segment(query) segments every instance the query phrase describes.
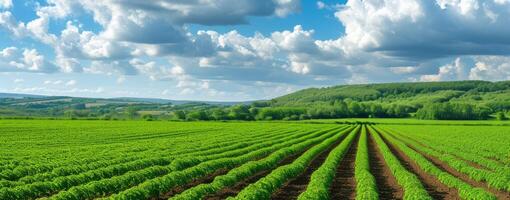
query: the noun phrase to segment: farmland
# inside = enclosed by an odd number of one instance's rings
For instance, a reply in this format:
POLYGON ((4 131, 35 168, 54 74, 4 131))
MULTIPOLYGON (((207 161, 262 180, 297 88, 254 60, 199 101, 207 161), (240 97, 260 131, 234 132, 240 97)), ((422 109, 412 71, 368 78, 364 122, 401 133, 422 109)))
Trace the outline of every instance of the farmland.
POLYGON ((510 126, 506 123, 483 121, 458 122, 412 121, 384 119, 370 124, 342 123, 338 121, 290 122, 233 122, 97 121, 65 120, 0 120, 0 199, 247 199, 477 199, 510 199, 510 126))

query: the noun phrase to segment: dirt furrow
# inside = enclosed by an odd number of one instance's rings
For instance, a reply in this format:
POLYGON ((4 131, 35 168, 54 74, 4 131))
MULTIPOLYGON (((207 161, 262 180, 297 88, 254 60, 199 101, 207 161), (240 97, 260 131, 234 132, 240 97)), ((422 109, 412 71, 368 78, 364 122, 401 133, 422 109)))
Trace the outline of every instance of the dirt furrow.
POLYGON ((381 135, 381 137, 388 146, 392 152, 399 160, 402 165, 409 171, 416 175, 425 188, 429 194, 434 199, 460 199, 457 189, 450 188, 442 183, 436 178, 434 176, 427 173, 418 166, 416 162, 411 159, 403 152, 393 144, 387 141, 385 137, 381 135))
POLYGON ((337 146, 342 141, 343 141, 348 134, 345 134, 340 138, 333 144, 317 156, 312 161, 305 171, 297 177, 289 181, 280 188, 280 189, 273 193, 271 199, 276 200, 290 200, 295 199, 304 191, 305 191, 308 184, 310 180, 311 175, 316 169, 320 167, 327 157, 331 150, 337 146))
MULTIPOLYGON (((456 155, 450 154, 448 155, 452 155, 454 157, 467 163, 472 167, 489 171, 494 171, 490 169, 477 163, 469 160, 467 160, 456 155)), ((419 145, 425 148, 426 148, 439 152, 446 153, 435 148, 431 147, 428 145, 426 145, 419 141, 408 136, 402 135, 404 134, 399 134, 400 137, 403 137, 409 140, 414 142, 419 145)))
POLYGON ((399 186, 397 181, 393 175, 391 171, 385 162, 384 159, 371 134, 369 132, 368 137, 368 145, 370 170, 371 174, 375 177, 376 181, 378 194, 380 199, 385 200, 392 200, 399 199, 399 200, 403 199, 403 189, 399 186))
POLYGON ((484 183, 472 180, 469 176, 463 173, 458 172, 457 170, 449 166, 448 164, 437 158, 429 155, 415 148, 411 145, 407 146, 419 153, 432 163, 437 167, 442 170, 449 173, 454 176, 471 185, 475 187, 483 188, 484 189, 494 194, 499 199, 501 199, 510 200, 510 193, 508 192, 502 191, 492 188, 488 187, 486 183, 484 183))
MULTIPOLYGON (((257 173, 247 178, 243 181, 239 182, 235 185, 231 187, 224 188, 216 193, 216 194, 206 196, 202 199, 212 200, 216 200, 225 199, 231 196, 235 196, 243 189, 247 186, 253 183, 254 183, 263 177, 267 176, 273 169, 269 170, 265 170, 257 173)), ((307 150, 307 149, 303 151, 302 151, 291 156, 287 157, 281 161, 280 161, 279 165, 286 165, 291 163, 304 152, 307 150)))
POLYGON ((188 189, 196 186, 202 184, 211 183, 214 179, 216 176, 220 176, 226 174, 230 170, 226 169, 220 169, 215 172, 204 177, 199 178, 194 180, 193 181, 182 186, 178 186, 173 188, 168 192, 165 194, 161 196, 152 198, 152 200, 165 200, 188 189))
POLYGON ((355 175, 354 171, 355 167, 356 154, 358 147, 358 141, 360 136, 359 132, 355 140, 354 139, 344 157, 340 163, 337 169, 335 177, 329 190, 331 199, 355 199, 356 193, 356 186, 355 175))

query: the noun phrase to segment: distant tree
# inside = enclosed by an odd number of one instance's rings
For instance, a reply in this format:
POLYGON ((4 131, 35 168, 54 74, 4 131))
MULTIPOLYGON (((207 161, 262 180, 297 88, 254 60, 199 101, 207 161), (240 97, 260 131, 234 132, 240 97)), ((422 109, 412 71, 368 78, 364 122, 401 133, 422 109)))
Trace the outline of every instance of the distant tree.
POLYGON ((151 114, 144 114, 142 117, 143 120, 148 121, 153 121, 154 120, 154 116, 151 114))
POLYGON ((251 115, 249 110, 250 106, 246 105, 235 105, 230 108, 230 111, 228 115, 231 119, 238 120, 251 120, 253 119, 251 115))
POLYGON ((228 120, 228 116, 227 112, 226 112, 222 109, 221 108, 217 108, 217 109, 212 110, 210 118, 214 120, 228 120))
POLYGON ((172 112, 173 118, 173 119, 180 120, 185 120, 186 118, 186 113, 184 111, 180 110, 172 112))
POLYGON ((64 116, 67 118, 73 118, 74 116, 74 110, 65 110, 64 112, 64 116))
POLYGON ((504 112, 497 112, 496 115, 496 119, 502 121, 509 119, 507 118, 504 112))
POLYGON ((126 110, 125 111, 128 118, 133 119, 137 117, 138 115, 139 108, 137 108, 137 107, 133 105, 128 105, 130 106, 126 107, 126 110))
POLYGON ((83 103, 79 103, 77 104, 76 104, 72 106, 74 108, 72 109, 81 110, 86 109, 86 105, 83 103))
POLYGON ((208 120, 209 119, 206 112, 201 110, 199 111, 192 111, 186 114, 186 120, 193 121, 202 120, 200 121, 204 120, 208 120))
POLYGON ((423 107, 416 112, 416 117, 420 119, 427 119, 450 120, 472 120, 485 119, 489 118, 490 110, 486 108, 482 107, 478 107, 470 104, 444 103, 435 103, 433 104, 428 104, 423 107))

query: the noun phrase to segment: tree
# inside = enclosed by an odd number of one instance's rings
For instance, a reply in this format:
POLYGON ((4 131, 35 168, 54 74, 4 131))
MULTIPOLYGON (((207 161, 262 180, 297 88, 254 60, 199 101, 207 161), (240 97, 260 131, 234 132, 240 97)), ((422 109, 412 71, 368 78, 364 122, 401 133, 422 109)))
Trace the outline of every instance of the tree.
POLYGON ((212 118, 214 120, 228 120, 228 116, 227 112, 226 112, 222 109, 219 108, 217 109, 212 110, 210 118, 212 118))
POLYGON ((136 118, 136 117, 138 114, 139 108, 138 108, 135 106, 131 105, 127 107, 125 111, 127 116, 132 119, 136 118))
POLYGON ((154 119, 153 115, 151 114, 145 114, 142 116, 142 120, 143 119, 146 121, 153 121, 154 119))
POLYGON ((228 115, 231 119, 238 120, 251 120, 253 119, 251 115, 249 110, 250 106, 246 105, 235 105, 233 106, 232 106, 228 115))
POLYGON ((172 112, 173 118, 179 120, 185 120, 186 118, 186 113, 184 111, 180 110, 172 112))
POLYGON ((496 115, 496 119, 502 121, 507 120, 508 119, 505 114, 504 112, 498 112, 496 115))
POLYGON ((208 120, 208 117, 205 111, 199 110, 201 111, 195 111, 189 112, 186 116, 186 120, 192 121, 203 120, 208 120))

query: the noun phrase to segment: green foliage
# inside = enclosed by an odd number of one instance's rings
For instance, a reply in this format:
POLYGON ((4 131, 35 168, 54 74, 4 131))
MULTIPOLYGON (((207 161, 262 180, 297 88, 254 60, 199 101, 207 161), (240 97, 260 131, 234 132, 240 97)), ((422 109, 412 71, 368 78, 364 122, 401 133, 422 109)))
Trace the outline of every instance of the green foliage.
POLYGON ((406 170, 406 168, 401 164, 396 156, 392 154, 391 150, 386 144, 377 131, 372 127, 369 128, 371 135, 375 141, 383 156, 386 163, 392 172, 393 175, 399 184, 403 188, 404 192, 404 199, 432 199, 425 189, 420 181, 416 176, 416 175, 406 170))
POLYGON ((339 139, 345 134, 349 132, 340 132, 329 138, 325 139, 319 144, 311 148, 304 153, 296 159, 290 164, 284 165, 279 167, 274 170, 269 174, 256 182, 246 187, 240 192, 238 194, 234 199, 251 199, 255 200, 262 199, 269 199, 272 193, 280 187, 286 182, 302 173, 314 158, 323 151, 325 150, 339 139))
POLYGON ((353 141, 359 133, 361 126, 359 126, 351 132, 340 144, 331 151, 326 159, 322 165, 318 169, 313 172, 311 176, 310 181, 305 191, 299 195, 298 200, 319 200, 330 199, 329 192, 330 187, 332 182, 335 177, 338 165, 345 155, 352 144, 353 141))
POLYGON ((427 104, 416 113, 416 117, 420 119, 443 120, 472 120, 489 119, 490 112, 488 108, 481 107, 473 105, 468 104, 450 103, 436 103, 434 104, 427 104))
MULTIPOLYGON (((486 191, 481 188, 474 188, 469 184, 464 182, 458 178, 440 169, 424 157, 421 154, 410 148, 404 143, 396 139, 396 137, 391 134, 389 134, 385 131, 382 131, 383 135, 392 143, 399 147, 404 153, 412 159, 419 165, 421 169, 428 173, 433 175, 441 182, 446 185, 457 189, 461 198, 466 199, 497 199, 494 195, 486 191)), ((410 140, 404 139, 401 137, 397 137, 407 142, 405 143, 411 144, 415 147, 435 157, 447 162, 451 166, 457 170, 463 172, 467 170, 474 169, 464 162, 464 164, 456 163, 455 164, 452 162, 462 162, 464 161, 453 161, 457 159, 447 154, 439 153, 434 153, 434 151, 425 149, 419 145, 415 142, 410 142, 410 140)), ((503 173, 501 178, 493 177, 501 181, 501 179, 506 176, 503 173)), ((506 189, 503 181, 501 184, 502 189, 506 189)))
POLYGON ((508 119, 505 114, 505 113, 501 111, 497 113, 496 114, 496 119, 500 121, 508 120, 508 119))
POLYGON ((355 168, 356 192, 356 200, 375 200, 379 199, 375 178, 370 172, 369 158, 368 151, 367 134, 366 127, 364 127, 361 133, 358 144, 358 148, 356 153, 355 168))

